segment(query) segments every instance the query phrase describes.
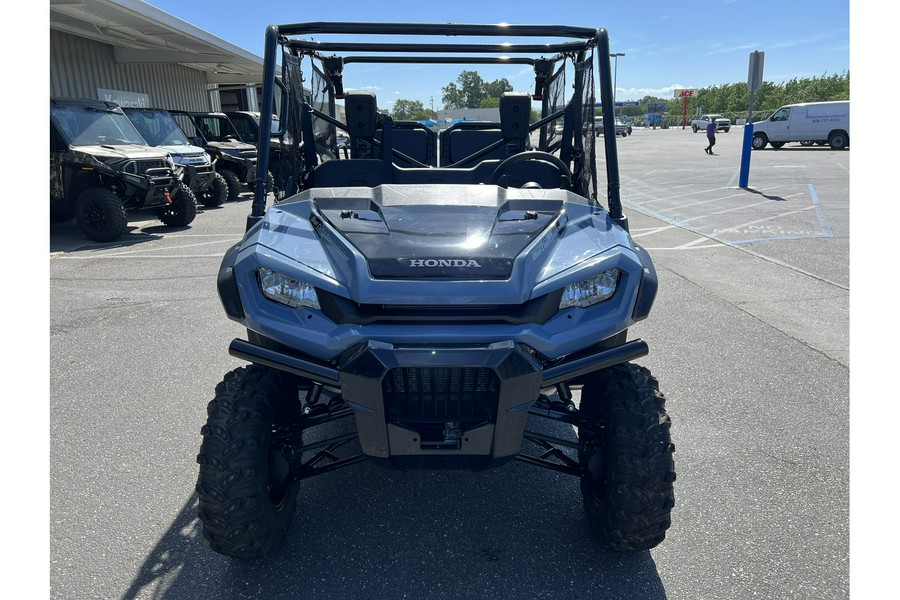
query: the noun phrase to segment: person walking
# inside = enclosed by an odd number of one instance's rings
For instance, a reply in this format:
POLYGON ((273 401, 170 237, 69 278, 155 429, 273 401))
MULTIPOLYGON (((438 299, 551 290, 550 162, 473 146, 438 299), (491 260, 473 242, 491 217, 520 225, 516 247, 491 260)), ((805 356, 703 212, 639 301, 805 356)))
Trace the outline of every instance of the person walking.
POLYGON ((712 149, 716 142, 716 123, 715 118, 711 117, 708 124, 707 123, 706 131, 709 144, 705 149, 705 152, 710 155, 715 155, 712 149))

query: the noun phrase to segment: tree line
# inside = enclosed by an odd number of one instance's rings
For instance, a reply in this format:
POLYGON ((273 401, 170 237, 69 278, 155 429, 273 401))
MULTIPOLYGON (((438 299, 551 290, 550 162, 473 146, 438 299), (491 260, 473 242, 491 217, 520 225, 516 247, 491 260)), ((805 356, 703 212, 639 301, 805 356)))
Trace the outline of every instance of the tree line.
MULTIPOLYGON (((761 89, 754 91, 754 120, 762 119, 781 106, 792 103, 844 100, 848 100, 850 96, 849 70, 838 74, 825 74, 820 77, 798 78, 779 84, 764 82, 761 89)), ((445 109, 496 107, 500 96, 503 92, 514 90, 508 80, 503 78, 487 82, 475 71, 463 71, 457 79, 442 88, 442 102, 445 109)), ((710 86, 699 89, 696 95, 688 100, 687 107, 688 120, 695 115, 699 107, 703 113, 719 113, 735 120, 746 117, 749 106, 749 93, 746 82, 710 86)), ((618 110, 621 115, 637 117, 646 114, 648 103, 666 103, 665 115, 670 120, 680 119, 684 110, 684 101, 680 99, 645 96, 637 107, 624 107, 618 110)), ((419 101, 400 99, 395 102, 391 115, 396 120, 436 120, 436 112, 419 101)))
MULTIPOLYGON (((808 78, 795 78, 781 84, 765 81, 760 89, 754 91, 753 121, 765 118, 781 106, 794 103, 849 100, 850 96, 849 72, 808 78)), ((699 108, 702 113, 719 113, 734 120, 747 117, 750 97, 746 82, 741 82, 700 88, 693 98, 687 99, 687 119, 693 118, 699 108)), ((622 115, 639 116, 647 112, 647 104, 651 102, 666 102, 665 116, 680 119, 684 111, 684 101, 680 99, 646 96, 640 100, 640 107, 624 107, 620 109, 622 115)))

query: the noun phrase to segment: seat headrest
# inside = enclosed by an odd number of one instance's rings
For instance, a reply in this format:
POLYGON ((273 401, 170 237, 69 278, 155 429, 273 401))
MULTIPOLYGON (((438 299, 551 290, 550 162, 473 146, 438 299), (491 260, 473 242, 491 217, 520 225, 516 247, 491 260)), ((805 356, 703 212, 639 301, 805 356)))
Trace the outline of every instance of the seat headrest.
POLYGON ((365 91, 359 92, 348 92, 345 96, 345 108, 346 120, 350 137, 357 137, 370 138, 374 136, 377 128, 377 103, 374 93, 365 91))
POLYGON ((531 97, 528 93, 520 92, 504 92, 501 96, 499 103, 501 129, 503 137, 513 139, 526 137, 531 114, 531 97))

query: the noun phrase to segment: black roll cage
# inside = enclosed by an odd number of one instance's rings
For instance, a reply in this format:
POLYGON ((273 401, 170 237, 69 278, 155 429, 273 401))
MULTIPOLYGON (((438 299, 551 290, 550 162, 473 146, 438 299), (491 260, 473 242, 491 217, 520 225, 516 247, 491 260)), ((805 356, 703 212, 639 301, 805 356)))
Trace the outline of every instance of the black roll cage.
MULTIPOLYGON (((569 26, 543 25, 403 23, 309 22, 271 26, 266 27, 260 131, 271 131, 276 86, 282 91, 282 100, 287 100, 288 92, 283 82, 276 77, 279 45, 294 56, 309 56, 318 58, 329 72, 338 94, 342 94, 340 69, 350 63, 499 64, 534 64, 537 89, 550 73, 545 56, 583 56, 595 48, 597 52, 599 89, 601 106, 614 106, 608 32, 604 29, 569 26), (577 40, 545 44, 477 43, 446 44, 432 43, 326 42, 294 37, 316 34, 357 35, 363 36, 398 35, 448 37, 460 36, 564 38, 577 40), (339 52, 366 53, 388 53, 392 55, 324 56, 339 52), (446 56, 456 54, 479 54, 497 54, 498 56, 446 56), (506 56, 517 54, 539 54, 541 58, 506 56), (423 53, 427 56, 398 55, 398 53, 423 53)), ((603 135, 607 181, 607 208, 611 218, 627 229, 627 220, 622 211, 614 119, 603 119, 603 135)), ((251 210, 247 223, 248 230, 264 217, 266 202, 266 175, 268 171, 271 136, 261 135, 258 145, 258 167, 251 210)), ((565 110, 544 117, 528 128, 532 131, 562 116, 565 110)), ((280 119, 279 130, 272 135, 284 136, 287 126, 286 119, 280 119)), ((319 117, 343 129, 343 124, 319 112, 319 117)), ((315 110, 307 105, 307 111, 315 110)))

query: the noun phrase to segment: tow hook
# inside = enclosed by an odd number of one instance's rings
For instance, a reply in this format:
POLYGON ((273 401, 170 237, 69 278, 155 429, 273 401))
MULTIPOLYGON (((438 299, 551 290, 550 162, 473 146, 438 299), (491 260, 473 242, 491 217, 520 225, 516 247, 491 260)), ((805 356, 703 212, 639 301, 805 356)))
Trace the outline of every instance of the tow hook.
POLYGON ((164 193, 166 200, 167 204, 171 204, 172 203, 172 199, 169 191, 165 191, 164 193))

